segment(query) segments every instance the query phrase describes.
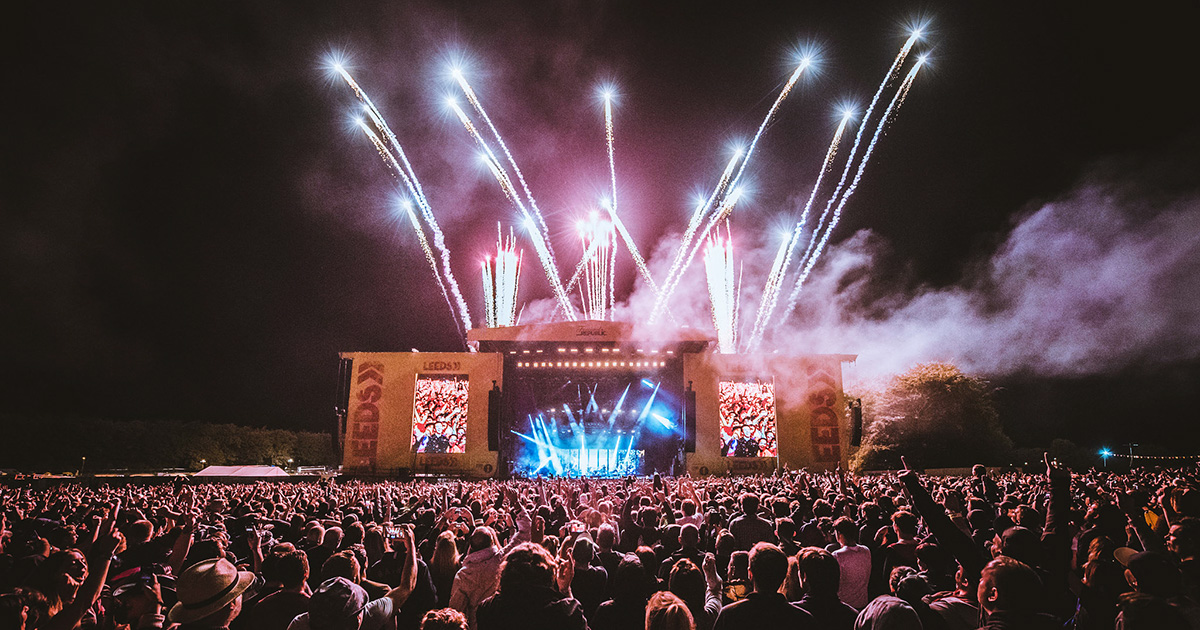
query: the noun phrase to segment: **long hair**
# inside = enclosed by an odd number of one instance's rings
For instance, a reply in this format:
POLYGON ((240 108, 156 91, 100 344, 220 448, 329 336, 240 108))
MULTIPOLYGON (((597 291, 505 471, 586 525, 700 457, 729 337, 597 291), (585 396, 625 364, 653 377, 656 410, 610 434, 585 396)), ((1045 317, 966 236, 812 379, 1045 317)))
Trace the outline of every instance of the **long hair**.
MULTIPOLYGON (((27 579, 25 586, 38 592, 45 596, 48 604, 48 613, 50 617, 56 614, 74 597, 74 592, 64 597, 66 575, 70 564, 75 555, 83 556, 86 564, 86 556, 80 551, 76 549, 68 549, 53 553, 36 568, 27 579)), ((86 580, 87 570, 82 576, 86 580)))
POLYGON ((646 608, 645 630, 695 630, 694 620, 686 604, 675 595, 667 591, 661 591, 654 594, 646 608))
POLYGON ((460 565, 459 553, 456 545, 454 532, 444 531, 437 538, 430 564, 430 572, 437 576, 453 575, 458 569, 460 565))

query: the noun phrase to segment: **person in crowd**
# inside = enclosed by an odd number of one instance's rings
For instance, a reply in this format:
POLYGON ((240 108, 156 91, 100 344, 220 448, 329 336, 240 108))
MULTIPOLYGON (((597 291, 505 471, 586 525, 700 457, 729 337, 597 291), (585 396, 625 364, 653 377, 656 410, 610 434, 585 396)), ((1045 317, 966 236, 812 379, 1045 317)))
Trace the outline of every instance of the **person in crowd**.
POLYGON ((309 599, 309 611, 294 618, 287 630, 376 630, 387 627, 407 601, 417 586, 416 553, 414 537, 411 528, 401 528, 399 538, 406 550, 406 558, 399 585, 387 592, 383 597, 371 600, 363 587, 344 576, 334 576, 321 583, 309 599))
POLYGON ((834 522, 835 536, 840 547, 832 553, 839 566, 839 582, 838 595, 839 599, 857 610, 864 608, 869 601, 868 590, 872 567, 871 550, 859 544, 860 527, 848 517, 842 516, 834 522))
POLYGON ((660 591, 652 597, 646 607, 645 622, 644 630, 694 630, 695 626, 690 611, 684 602, 669 591, 660 591))
POLYGON ((436 540, 434 552, 428 568, 437 593, 437 607, 444 608, 448 606, 455 577, 461 566, 461 562, 454 532, 448 530, 439 534, 436 540))
POLYGON ((697 630, 711 630, 721 606, 720 590, 721 582, 716 573, 715 558, 709 553, 702 561, 705 567, 703 571, 690 560, 685 558, 676 561, 669 574, 668 587, 670 591, 684 601, 688 608, 697 630))
POLYGON ((839 562, 832 554, 823 549, 815 547, 806 547, 798 553, 798 569, 800 585, 805 594, 793 604, 811 615, 816 627, 832 630, 851 630, 858 613, 857 610, 840 600, 838 595, 841 582, 839 562))
POLYGON ((428 611, 421 620, 420 630, 468 630, 468 622, 463 613, 452 608, 445 608, 428 611))
POLYGON ((585 616, 592 617, 599 605, 608 599, 608 576, 604 568, 593 564, 595 557, 595 546, 588 537, 579 537, 574 542, 570 551, 573 567, 573 577, 571 583, 571 591, 579 602, 583 605, 585 616))
POLYGON ((510 628, 527 628, 531 630, 575 629, 584 630, 588 627, 582 606, 571 594, 570 586, 573 576, 573 564, 569 558, 557 564, 550 553, 539 544, 523 543, 508 552, 502 564, 499 586, 496 594, 480 603, 476 615, 479 630, 504 630, 510 628))
POLYGON ((723 603, 728 604, 745 599, 752 590, 752 585, 749 574, 749 553, 744 551, 737 551, 731 555, 722 589, 723 603))
POLYGON ((760 503, 759 496, 753 493, 747 492, 740 496, 741 515, 730 521, 729 530, 735 541, 735 549, 742 551, 748 551, 760 542, 775 542, 774 526, 772 522, 761 517, 758 512, 760 503))
POLYGON ((501 564, 504 558, 504 552, 500 547, 495 530, 487 526, 479 526, 469 537, 469 552, 463 559, 462 566, 455 575, 448 606, 464 613, 472 630, 476 627, 475 615, 479 604, 495 593, 499 581, 501 564))
POLYGON ((256 576, 252 572, 240 571, 230 562, 222 558, 202 561, 183 571, 176 582, 176 592, 178 600, 170 610, 167 616, 170 621, 178 625, 176 630, 225 629, 238 617, 242 610, 243 595, 255 584, 256 576))
POLYGON ((293 549, 273 551, 263 564, 263 576, 267 583, 278 582, 279 589, 258 601, 250 611, 248 627, 264 630, 286 630, 292 619, 308 611, 310 592, 307 585, 310 569, 305 552, 293 549))
POLYGON ((1000 555, 985 566, 978 586, 978 600, 986 615, 986 623, 981 627, 987 630, 1045 630, 1061 627, 1060 623, 1051 616, 1038 612, 1042 599, 1042 584, 1037 574, 1031 567, 1011 557, 1000 555))
POLYGON ((594 616, 587 619, 591 630, 622 630, 628 628, 636 628, 643 624, 649 594, 645 572, 637 556, 630 555, 624 557, 615 571, 611 591, 612 599, 599 605, 594 616))
POLYGON ((785 579, 788 569, 788 558, 778 547, 770 543, 760 542, 755 545, 749 554, 749 577, 754 589, 744 600, 732 603, 722 608, 714 625, 714 630, 730 630, 740 628, 816 628, 811 614, 788 602, 779 590, 785 579))

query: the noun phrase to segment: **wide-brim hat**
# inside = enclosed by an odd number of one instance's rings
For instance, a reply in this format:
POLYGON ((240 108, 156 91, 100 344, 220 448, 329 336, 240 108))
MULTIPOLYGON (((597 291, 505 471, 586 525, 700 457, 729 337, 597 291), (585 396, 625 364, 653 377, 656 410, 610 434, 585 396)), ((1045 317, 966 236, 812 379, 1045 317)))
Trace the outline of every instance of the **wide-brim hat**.
POLYGON ((246 591, 255 581, 255 573, 240 570, 226 559, 209 559, 196 564, 183 571, 176 580, 176 592, 178 601, 170 610, 168 616, 170 621, 178 623, 188 623, 202 619, 220 610, 246 591))

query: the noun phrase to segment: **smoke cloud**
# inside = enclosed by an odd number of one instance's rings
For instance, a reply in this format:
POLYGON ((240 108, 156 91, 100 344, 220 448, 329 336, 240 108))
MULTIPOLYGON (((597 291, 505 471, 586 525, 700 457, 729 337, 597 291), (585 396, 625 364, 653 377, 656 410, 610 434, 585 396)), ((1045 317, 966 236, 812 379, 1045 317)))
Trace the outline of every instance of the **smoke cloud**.
MULTIPOLYGON (((857 353, 857 377, 869 380, 903 371, 918 362, 948 360, 968 371, 993 377, 1011 375, 1066 376, 1110 374, 1129 367, 1160 365, 1200 357, 1200 191, 1165 198, 1147 193, 1138 183, 1098 174, 1082 181, 1069 193, 1016 216, 997 247, 965 268, 958 283, 940 287, 896 283, 887 271, 896 266, 887 241, 867 229, 854 234, 827 252, 804 287, 798 307, 784 326, 769 327, 764 350, 785 353, 857 353)), ((672 311, 681 324, 711 330, 704 279, 694 263, 672 299, 672 311)), ((751 322, 774 244, 746 252, 741 317, 743 333, 751 322)), ((646 321, 654 296, 641 286, 619 310, 616 318, 637 323, 643 336, 666 333, 669 321, 650 328, 646 321)), ((663 277, 678 236, 662 240, 651 261, 656 277, 663 277)))

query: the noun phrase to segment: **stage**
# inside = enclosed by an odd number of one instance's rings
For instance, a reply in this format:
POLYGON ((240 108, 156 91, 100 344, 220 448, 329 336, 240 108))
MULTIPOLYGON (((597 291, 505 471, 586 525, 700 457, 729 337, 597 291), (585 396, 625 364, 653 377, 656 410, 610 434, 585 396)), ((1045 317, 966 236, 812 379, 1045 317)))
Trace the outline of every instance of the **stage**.
POLYGON ((477 353, 341 352, 338 413, 344 473, 365 475, 448 474, 470 477, 521 476, 611 476, 661 474, 769 473, 779 467, 820 469, 846 465, 850 454, 850 425, 842 389, 842 364, 854 360, 854 355, 736 355, 715 353, 713 339, 695 329, 679 328, 668 338, 640 339, 632 325, 618 322, 585 321, 471 330, 467 336, 477 353))

